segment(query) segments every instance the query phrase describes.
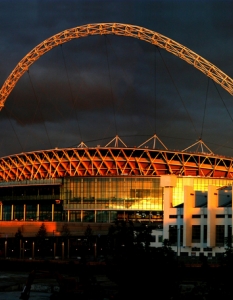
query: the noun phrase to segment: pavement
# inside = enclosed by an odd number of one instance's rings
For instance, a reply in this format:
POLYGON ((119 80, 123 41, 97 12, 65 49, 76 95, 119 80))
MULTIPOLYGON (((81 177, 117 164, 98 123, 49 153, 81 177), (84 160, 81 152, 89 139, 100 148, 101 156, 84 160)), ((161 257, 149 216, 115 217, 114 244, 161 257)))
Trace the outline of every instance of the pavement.
MULTIPOLYGON (((3 300, 8 300, 20 299, 20 296, 28 277, 29 272, 6 272, 1 271, 0 274, 0 299, 3 300)), ((49 279, 48 281, 48 278, 44 280, 38 280, 36 279, 34 283, 31 287, 30 298, 36 300, 36 299, 41 300, 50 299, 51 293, 51 287, 57 286, 55 279, 49 279)))
MULTIPOLYGON (((13 291, 9 292, 0 292, 0 299, 3 300, 15 300, 20 298, 20 292, 18 291, 13 291)), ((39 300, 48 300, 50 299, 50 295, 49 293, 35 292, 31 292, 30 294, 30 298, 28 299, 39 300)))
MULTIPOLYGON (((14 272, 0 271, 0 300, 11 300, 20 299, 21 293, 28 279, 29 272, 14 272)), ((54 278, 47 277, 43 277, 43 272, 41 277, 40 275, 39 278, 35 278, 31 286, 30 299, 37 300, 35 299, 42 300, 49 300, 54 291, 59 293, 59 286, 57 280, 54 278)), ((94 278, 96 278, 96 284, 100 286, 109 294, 114 294, 117 288, 116 284, 112 282, 108 279, 106 275, 98 275, 94 278)))

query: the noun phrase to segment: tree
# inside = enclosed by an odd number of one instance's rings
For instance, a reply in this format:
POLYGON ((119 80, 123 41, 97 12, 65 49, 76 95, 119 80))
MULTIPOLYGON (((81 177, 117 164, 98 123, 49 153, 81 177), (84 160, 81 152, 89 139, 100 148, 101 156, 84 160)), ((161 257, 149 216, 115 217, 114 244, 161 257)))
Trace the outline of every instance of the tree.
POLYGON ((44 223, 42 223, 36 235, 37 238, 45 238, 47 234, 47 231, 44 223))
POLYGON ((174 261, 172 258, 174 253, 171 248, 168 240, 164 240, 163 247, 159 248, 154 248, 150 247, 151 237, 151 228, 143 224, 137 227, 137 224, 121 221, 110 227, 108 235, 111 247, 115 246, 113 253, 115 254, 113 260, 106 262, 109 263, 108 274, 111 280, 117 283, 119 287, 119 299, 136 299, 143 298, 148 299, 154 297, 154 288, 159 289, 164 285, 164 278, 159 271, 154 272, 154 270, 162 270, 166 275, 166 282, 170 287, 162 292, 167 294, 165 299, 169 299, 171 287, 174 281, 174 274, 177 274, 175 267, 174 261))
POLYGON ((170 241, 168 239, 164 239, 163 242, 163 244, 161 248, 160 248, 162 255, 169 258, 169 259, 173 259, 175 255, 175 252, 172 250, 170 241))
POLYGON ((229 266, 232 265, 233 261, 233 252, 232 241, 232 237, 231 235, 227 235, 229 236, 224 239, 225 245, 225 250, 224 255, 226 262, 229 266))
POLYGON ((63 237, 70 237, 71 235, 69 228, 67 224, 64 224, 62 228, 61 233, 63 237))
POLYGON ((21 242, 23 238, 22 232, 20 228, 18 228, 17 232, 15 234, 15 241, 16 245, 15 246, 15 250, 16 256, 21 257, 20 252, 21 254, 21 242))
POLYGON ((91 225, 88 225, 84 233, 86 239, 86 243, 87 247, 91 248, 90 247, 92 246, 93 238, 93 231, 91 227, 89 226, 91 225))
POLYGON ((42 223, 36 235, 36 237, 37 241, 36 241, 39 248, 40 249, 38 249, 41 254, 41 256, 44 256, 45 250, 45 238, 47 235, 47 231, 44 223, 42 223))
POLYGON ((18 241, 19 240, 23 238, 22 232, 20 228, 18 228, 17 232, 15 233, 15 237, 18 241))

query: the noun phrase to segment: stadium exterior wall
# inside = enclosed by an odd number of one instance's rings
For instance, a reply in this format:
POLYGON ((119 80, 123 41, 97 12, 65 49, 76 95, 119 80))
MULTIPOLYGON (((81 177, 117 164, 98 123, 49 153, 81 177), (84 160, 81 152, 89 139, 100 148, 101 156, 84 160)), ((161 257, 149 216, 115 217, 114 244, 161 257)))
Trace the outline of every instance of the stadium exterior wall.
POLYGON ((161 241, 166 238, 177 241, 174 247, 178 255, 184 254, 190 255, 196 253, 208 253, 213 255, 224 250, 223 240, 230 232, 232 224, 232 195, 228 189, 232 187, 233 177, 233 163, 231 158, 199 153, 185 153, 176 151, 129 148, 79 148, 56 149, 26 153, 0 158, 0 216, 1 236, 2 240, 14 236, 19 228, 25 237, 34 237, 42 224, 46 224, 48 237, 61 236, 63 232, 64 226, 68 226, 70 234, 74 236, 83 235, 88 225, 92 227, 95 235, 106 233, 110 224, 118 219, 138 223, 152 224, 159 230, 160 242, 156 241, 154 246, 158 246, 161 241), (211 198, 211 186, 218 195, 225 185, 228 198, 228 203, 217 202, 211 198), (202 194, 208 199, 201 208, 194 202, 190 200, 190 194, 194 194, 196 200, 202 194), (201 215, 193 219, 193 215, 201 215), (222 250, 217 251, 217 247, 222 250))

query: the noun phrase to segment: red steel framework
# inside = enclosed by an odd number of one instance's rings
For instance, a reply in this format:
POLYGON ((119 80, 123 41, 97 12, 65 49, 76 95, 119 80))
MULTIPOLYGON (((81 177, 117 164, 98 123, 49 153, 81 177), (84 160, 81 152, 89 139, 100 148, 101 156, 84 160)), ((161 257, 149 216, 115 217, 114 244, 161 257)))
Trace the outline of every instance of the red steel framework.
POLYGON ((218 178, 222 177, 229 178, 233 178, 233 158, 222 157, 218 155, 202 153, 193 153, 176 151, 130 148, 102 147, 95 147, 91 148, 69 148, 46 150, 16 154, 0 158, 0 180, 5 182, 26 180, 55 178, 73 176, 118 176, 122 175, 129 176, 159 176, 165 174, 175 174, 179 176, 196 176, 218 178))

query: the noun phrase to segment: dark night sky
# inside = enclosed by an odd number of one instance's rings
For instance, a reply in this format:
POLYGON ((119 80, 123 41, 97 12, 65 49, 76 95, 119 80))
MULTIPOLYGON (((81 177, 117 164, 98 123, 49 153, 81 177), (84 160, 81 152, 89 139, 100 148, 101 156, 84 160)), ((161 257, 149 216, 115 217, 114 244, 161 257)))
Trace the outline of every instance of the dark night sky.
MULTIPOLYGON (((183 149, 194 143, 201 137, 211 150, 216 153, 231 156, 233 152, 233 97, 199 71, 173 55, 148 43, 127 37, 107 36, 96 36, 78 39, 57 47, 43 56, 29 68, 29 73, 23 75, 6 101, 4 109, 0 113, 0 156, 35 150, 76 146, 83 140, 88 146, 106 145, 117 133, 128 146, 139 145, 156 133, 169 149, 183 149)), ((150 1, 90 0, 76 1, 67 0, 59 1, 32 0, 22 1, 0 0, 0 56, 0 81, 2 85, 17 63, 31 50, 42 41, 55 34, 66 29, 91 23, 112 22, 133 24, 148 28, 172 39, 189 48, 214 64, 229 76, 233 78, 233 32, 233 1, 174 0, 150 1)))

